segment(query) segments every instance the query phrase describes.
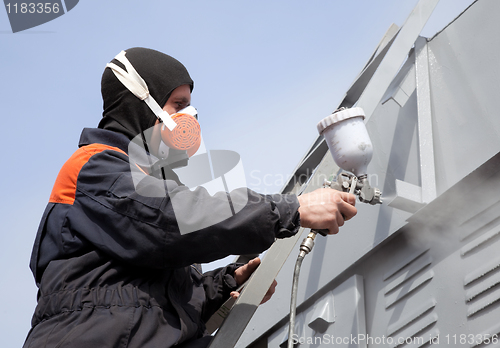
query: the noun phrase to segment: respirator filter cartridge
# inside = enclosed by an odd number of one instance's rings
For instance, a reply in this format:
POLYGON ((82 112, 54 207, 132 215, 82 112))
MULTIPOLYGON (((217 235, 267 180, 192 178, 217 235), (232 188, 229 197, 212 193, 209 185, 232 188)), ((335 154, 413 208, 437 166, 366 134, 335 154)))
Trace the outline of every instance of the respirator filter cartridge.
POLYGON ((164 124, 161 128, 161 136, 163 141, 169 148, 187 151, 188 156, 190 157, 196 153, 200 146, 201 142, 201 129, 196 117, 196 110, 192 107, 188 107, 192 110, 185 109, 171 116, 177 125, 171 132, 164 124), (195 112, 194 116, 192 109, 195 112))

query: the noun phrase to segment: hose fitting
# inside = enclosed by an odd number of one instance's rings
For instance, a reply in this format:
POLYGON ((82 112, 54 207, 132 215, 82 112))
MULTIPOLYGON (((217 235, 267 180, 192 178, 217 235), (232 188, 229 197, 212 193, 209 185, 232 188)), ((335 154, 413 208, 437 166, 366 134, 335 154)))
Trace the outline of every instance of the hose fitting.
POLYGON ((317 232, 313 231, 312 230, 302 242, 300 246, 300 256, 304 257, 306 255, 313 249, 314 245, 314 240, 316 236, 317 232))

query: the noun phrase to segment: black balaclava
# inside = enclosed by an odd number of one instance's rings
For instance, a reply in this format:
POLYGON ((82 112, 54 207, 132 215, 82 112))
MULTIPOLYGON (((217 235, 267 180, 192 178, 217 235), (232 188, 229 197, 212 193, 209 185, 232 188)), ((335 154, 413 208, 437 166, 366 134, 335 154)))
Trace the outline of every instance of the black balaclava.
MULTIPOLYGON (((131 140, 136 136, 154 125, 157 119, 146 103, 135 96, 119 81, 110 68, 106 68, 102 76, 101 85, 101 90, 103 101, 103 117, 99 124, 98 128, 114 131, 125 135, 131 140)), ((182 85, 188 84, 192 91, 194 84, 183 64, 166 54, 150 49, 137 47, 126 50, 126 56, 134 68, 147 84, 150 94, 158 103, 160 107, 164 106, 173 90, 182 85)), ((126 70, 122 64, 113 58, 112 62, 126 70)))

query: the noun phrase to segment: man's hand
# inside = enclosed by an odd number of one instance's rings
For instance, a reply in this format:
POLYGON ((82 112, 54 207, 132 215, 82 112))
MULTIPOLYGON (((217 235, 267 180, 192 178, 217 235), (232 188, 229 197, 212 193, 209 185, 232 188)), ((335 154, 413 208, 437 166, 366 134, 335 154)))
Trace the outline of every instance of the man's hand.
MULTIPOLYGON (((234 271, 234 278, 239 286, 243 284, 257 268, 262 261, 258 257, 251 260, 246 264, 240 267, 234 271)), ((277 284, 276 280, 274 280, 271 286, 264 297, 260 304, 267 302, 271 298, 275 291, 277 284)), ((232 298, 237 299, 240 295, 238 291, 233 291, 230 295, 232 298)))
POLYGON ((339 232, 339 227, 344 225, 344 221, 347 221, 357 214, 357 210, 355 207, 356 195, 327 188, 322 188, 307 194, 302 195, 298 197, 300 205, 298 210, 300 214, 300 223, 302 227, 308 227, 314 229, 328 229, 330 234, 335 234, 339 232))

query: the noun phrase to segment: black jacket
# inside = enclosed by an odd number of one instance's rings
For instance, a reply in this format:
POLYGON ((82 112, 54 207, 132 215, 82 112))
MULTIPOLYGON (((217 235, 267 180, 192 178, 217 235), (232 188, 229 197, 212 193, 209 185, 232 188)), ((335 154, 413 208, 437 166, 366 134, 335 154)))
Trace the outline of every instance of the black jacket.
MULTIPOLYGON (((233 254, 259 253, 268 248, 276 238, 295 234, 298 204, 296 197, 279 195, 263 196, 248 190, 248 203, 239 213, 217 224, 196 232, 180 234, 169 197, 146 197, 138 194, 132 181, 129 159, 127 154, 129 141, 125 136, 110 131, 98 129, 84 129, 79 148, 61 169, 39 227, 34 246, 30 265, 39 288, 38 303, 32 321, 32 328, 23 347, 72 347, 111 347, 148 348, 167 347, 200 338, 204 333, 204 323, 237 286, 232 275, 237 266, 233 264, 205 274, 194 264, 208 262, 233 254)), ((201 189, 191 193, 206 204, 206 215, 210 213, 214 198, 201 189)), ((158 180, 144 174, 145 185, 151 180, 158 180)))

